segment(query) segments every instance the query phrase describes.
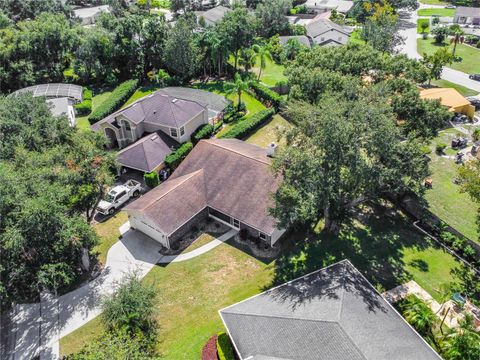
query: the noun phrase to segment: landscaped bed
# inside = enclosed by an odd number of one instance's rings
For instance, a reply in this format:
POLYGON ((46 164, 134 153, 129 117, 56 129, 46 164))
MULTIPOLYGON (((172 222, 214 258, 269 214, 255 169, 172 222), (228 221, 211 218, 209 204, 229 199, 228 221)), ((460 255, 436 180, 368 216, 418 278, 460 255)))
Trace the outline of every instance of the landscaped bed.
MULTIPOLYGON (((265 263, 239 250, 231 243, 222 244, 210 252, 186 262, 155 267, 143 281, 155 288, 159 310, 158 321, 160 325, 158 349, 166 359, 198 359, 202 348, 210 336, 224 330, 217 310, 251 296, 277 284, 287 281, 347 257, 378 288, 389 289, 412 278, 434 297, 438 297, 441 286, 451 281, 450 270, 458 265, 452 256, 428 242, 411 225, 411 220, 393 211, 383 208, 364 208, 356 220, 351 221, 338 236, 323 233, 309 234, 298 232, 287 235, 285 241, 292 245, 278 259, 270 263, 265 263)), ((61 353, 66 354, 76 351, 102 331, 102 321, 97 318, 61 340, 61 353)))
POLYGON ((453 17, 455 13, 456 9, 436 8, 427 8, 423 9, 419 9, 417 12, 418 16, 424 16, 431 17, 429 16, 449 17, 453 17))
MULTIPOLYGON (((92 111, 93 111, 97 108, 110 96, 111 92, 111 90, 107 90, 105 91, 101 91, 94 94, 96 95, 92 97, 92 111)), ((88 120, 88 115, 80 117, 76 117, 76 126, 81 129, 86 130, 90 130, 90 124, 88 120)))

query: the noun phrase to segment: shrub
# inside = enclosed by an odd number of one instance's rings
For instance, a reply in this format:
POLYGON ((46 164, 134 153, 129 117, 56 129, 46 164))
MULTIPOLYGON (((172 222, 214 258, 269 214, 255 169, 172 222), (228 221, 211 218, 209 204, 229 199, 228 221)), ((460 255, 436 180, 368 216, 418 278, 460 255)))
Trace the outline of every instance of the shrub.
POLYGON ((251 87, 252 89, 255 93, 257 98, 263 103, 267 106, 273 106, 276 110, 279 107, 282 101, 282 97, 277 93, 266 86, 257 82, 253 83, 252 83, 251 87))
POLYGON ((182 144, 179 148, 170 154, 165 158, 165 164, 173 170, 174 169, 179 166, 181 162, 188 154, 193 148, 193 144, 191 142, 187 142, 182 144))
POLYGON ((473 132, 472 137, 474 141, 476 141, 480 140, 480 129, 478 128, 476 128, 473 132))
POLYGON ((144 174, 144 179, 147 186, 151 188, 154 188, 159 185, 160 182, 158 173, 155 171, 147 173, 144 174))
POLYGON ((217 120, 217 121, 214 126, 214 133, 217 133, 222 127, 224 122, 223 119, 221 120, 217 120))
POLYGON ((191 139, 193 144, 197 144, 200 140, 210 138, 214 131, 214 129, 213 125, 209 124, 205 124, 203 125, 202 125, 192 134, 191 139))
POLYGON ((218 359, 221 360, 235 360, 235 358, 232 346, 229 338, 227 334, 223 332, 218 334, 217 341, 217 347, 218 359))
POLYGON ((436 151, 437 153, 442 154, 446 148, 447 146, 447 145, 443 143, 439 143, 437 144, 436 145, 436 151))
POLYGON ((135 79, 124 82, 115 88, 108 98, 97 108, 91 114, 88 119, 91 125, 111 114, 123 105, 128 98, 134 93, 138 86, 138 80, 135 79))
POLYGON ((223 138, 235 138, 239 139, 243 138, 255 130, 262 125, 272 117, 275 113, 274 109, 266 109, 249 116, 248 116, 241 120, 237 123, 227 132, 220 137, 223 138))
POLYGON ((241 102, 240 106, 235 106, 232 104, 230 104, 225 108, 224 113, 224 122, 227 123, 233 122, 239 119, 244 116, 245 116, 246 110, 246 104, 243 102, 241 102))
POLYGON ((93 96, 93 92, 89 89, 85 87, 84 87, 82 92, 82 96, 83 100, 92 100, 93 96))
POLYGON ((213 335, 207 342, 204 346, 202 350, 201 360, 218 360, 217 351, 217 335, 213 335))
POLYGON ((466 259, 470 261, 473 260, 475 260, 476 251, 475 250, 471 245, 466 245, 463 249, 463 254, 466 259))
POLYGON ((74 105, 75 110, 78 115, 87 115, 91 113, 92 107, 92 100, 87 100, 89 99, 85 100, 84 100, 80 103, 74 105))

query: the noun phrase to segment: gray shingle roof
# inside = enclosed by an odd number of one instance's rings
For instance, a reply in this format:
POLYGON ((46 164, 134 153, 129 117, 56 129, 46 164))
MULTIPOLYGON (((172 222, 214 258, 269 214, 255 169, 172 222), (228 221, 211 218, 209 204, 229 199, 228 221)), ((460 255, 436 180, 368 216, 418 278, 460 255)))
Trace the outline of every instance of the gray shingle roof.
POLYGON ((270 170, 270 160, 266 155, 266 149, 234 139, 214 140, 201 140, 167 181, 126 207, 126 210, 133 210, 140 211, 148 217, 161 229, 168 235, 182 225, 188 219, 196 214, 195 210, 202 209, 206 205, 235 218, 269 235, 273 233, 276 224, 274 219, 268 214, 268 208, 272 205, 270 195, 277 189, 278 181, 270 170), (182 187, 173 186, 172 183, 182 178, 182 187), (200 199, 205 199, 205 203, 197 204, 200 199), (167 215, 164 209, 172 209, 176 211, 169 211, 167 215), (192 174, 202 174, 195 177, 191 177, 192 174), (204 180, 199 182, 199 176, 204 180), (170 192, 170 196, 165 195, 170 192))
POLYGON ((478 7, 457 7, 456 9, 455 16, 472 17, 480 17, 480 8, 478 7))
POLYGON ((222 112, 227 106, 231 102, 222 96, 214 93, 203 90, 183 87, 169 87, 158 90, 162 93, 176 98, 194 101, 209 109, 218 112, 222 112))
POLYGON ((216 23, 221 21, 226 14, 232 10, 226 7, 222 6, 217 6, 205 12, 200 16, 203 16, 203 18, 211 23, 216 24, 216 23))
POLYGON ((169 155, 174 147, 178 146, 178 143, 160 131, 159 132, 147 135, 136 142, 121 150, 117 155, 117 162, 122 166, 146 172, 150 172, 152 171, 164 162, 166 156, 169 155))
POLYGON ((307 35, 313 38, 317 37, 329 31, 334 30, 338 31, 346 35, 350 35, 350 28, 345 27, 337 24, 330 20, 325 18, 316 18, 306 26, 307 31, 307 35))
POLYGON ((345 260, 267 291, 263 293, 221 310, 220 314, 241 358, 267 359, 272 358, 299 360, 418 360, 437 360, 441 359, 435 352, 377 292, 349 261, 345 260))

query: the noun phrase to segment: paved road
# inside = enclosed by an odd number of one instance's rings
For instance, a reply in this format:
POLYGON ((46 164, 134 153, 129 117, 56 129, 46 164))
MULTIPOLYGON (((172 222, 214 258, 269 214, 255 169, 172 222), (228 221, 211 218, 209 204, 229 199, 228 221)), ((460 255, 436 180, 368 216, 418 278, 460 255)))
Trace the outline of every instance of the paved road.
MULTIPOLYGON (((402 11, 400 14, 400 33, 405 39, 405 43, 398 49, 401 53, 406 54, 409 58, 420 59, 421 57, 417 52, 417 38, 419 37, 416 31, 416 25, 418 17, 416 11, 402 11)), ((443 69, 441 78, 448 81, 458 84, 477 91, 480 93, 480 82, 469 79, 466 73, 446 67, 443 68, 443 69)), ((431 8, 436 6, 420 4, 420 8, 431 8)))
POLYGON ((59 339, 69 334, 100 314, 100 306, 101 299, 113 293, 120 280, 128 273, 136 271, 140 277, 144 277, 157 263, 164 263, 186 261, 209 251, 235 235, 236 230, 232 230, 218 238, 188 253, 175 256, 163 256, 159 253, 160 247, 158 243, 139 232, 130 230, 128 222, 120 227, 122 238, 109 250, 105 268, 99 277, 87 284, 71 292, 57 298, 45 296, 40 303, 17 305, 12 318, 13 327, 10 332, 6 345, 0 354, 0 359, 13 360, 33 359, 37 354, 42 359, 58 359, 59 353, 59 339))

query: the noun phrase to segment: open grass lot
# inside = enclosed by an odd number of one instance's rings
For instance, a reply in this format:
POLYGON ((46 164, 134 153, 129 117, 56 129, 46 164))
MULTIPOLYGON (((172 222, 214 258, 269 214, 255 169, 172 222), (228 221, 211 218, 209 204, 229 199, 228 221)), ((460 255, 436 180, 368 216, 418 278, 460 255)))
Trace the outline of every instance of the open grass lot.
MULTIPOLYGON (((442 284, 451 281, 450 270, 458 265, 452 256, 424 240, 421 235, 412 228, 410 219, 383 207, 365 207, 357 215, 357 219, 346 224, 338 236, 321 232, 314 233, 294 232, 286 236, 287 249, 273 261, 265 262, 250 255, 229 243, 221 245, 210 252, 186 262, 155 267, 143 280, 156 289, 159 313, 158 320, 160 326, 158 349, 165 359, 198 359, 202 347, 210 335, 222 330, 222 325, 218 313, 219 309, 253 295, 282 282, 287 281, 345 258, 349 258, 367 277, 375 286, 389 289, 412 278, 435 297, 442 284)), ((60 341, 61 351, 63 355, 76 351, 102 331, 101 321, 97 318, 60 341)))
MULTIPOLYGON (((112 91, 108 90, 106 91, 100 92, 96 94, 92 98, 92 111, 94 111, 102 102, 106 100, 111 93, 111 92, 112 91)), ((79 117, 76 118, 77 123, 77 127, 83 130, 90 130, 90 124, 88 120, 88 114, 87 116, 79 117)))
MULTIPOLYGON (((467 45, 461 44, 457 44, 456 56, 461 57, 461 61, 455 61, 448 65, 448 67, 470 74, 475 73, 480 73, 480 50, 467 45)), ((435 44, 433 39, 430 38, 425 40, 421 39, 417 39, 417 51, 421 56, 424 53, 431 54, 443 46, 447 46, 447 44, 439 45, 435 44)), ((450 51, 454 50, 453 49, 453 45, 448 45, 450 51)))
MULTIPOLYGON (((452 128, 441 132, 439 136, 433 141, 432 148, 430 168, 432 173, 433 187, 426 192, 426 199, 429 205, 430 210, 444 221, 474 241, 478 241, 476 221, 477 207, 471 200, 467 194, 459 193, 459 187, 452 182, 457 174, 458 165, 455 164, 453 159, 438 156, 435 152, 435 143, 443 143, 450 145, 451 139, 456 136, 466 136, 452 128)), ((457 152, 451 149, 447 149, 445 154, 452 156, 457 152)))
POLYGON ((434 80, 433 79, 432 84, 437 86, 439 87, 452 88, 456 89, 459 93, 466 97, 469 96, 473 96, 478 94, 478 91, 473 90, 463 86, 448 81, 446 80, 440 79, 438 80, 434 80))
POLYGON ((290 128, 292 125, 285 119, 279 114, 276 114, 270 121, 247 138, 245 142, 251 143, 264 148, 268 145, 273 142, 282 144, 284 141, 280 140, 280 143, 277 135, 279 130, 286 129, 290 128))
MULTIPOLYGON (((423 33, 423 31, 422 27, 421 27, 423 23, 429 24, 429 19, 418 19, 417 22, 417 33, 419 34, 423 33)), ((425 33, 429 33, 430 31, 429 26, 427 26, 426 30, 425 28, 425 33)))
POLYGON ((419 9, 417 12, 418 16, 426 16, 431 17, 429 16, 449 17, 453 17, 455 13, 455 9, 435 8, 428 8, 424 9, 419 9))
MULTIPOLYGON (((280 81, 286 81, 287 77, 284 74, 285 69, 284 65, 276 64, 273 60, 266 59, 266 67, 262 71, 260 81, 267 86, 272 87, 276 85, 280 81)), ((258 75, 260 68, 260 61, 261 60, 257 59, 256 66, 257 67, 253 68, 254 73, 258 75)))

